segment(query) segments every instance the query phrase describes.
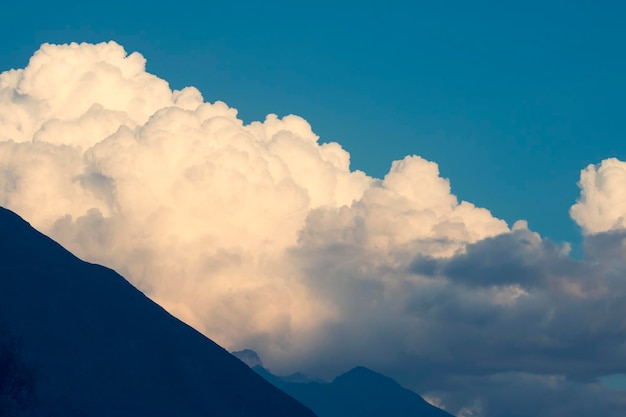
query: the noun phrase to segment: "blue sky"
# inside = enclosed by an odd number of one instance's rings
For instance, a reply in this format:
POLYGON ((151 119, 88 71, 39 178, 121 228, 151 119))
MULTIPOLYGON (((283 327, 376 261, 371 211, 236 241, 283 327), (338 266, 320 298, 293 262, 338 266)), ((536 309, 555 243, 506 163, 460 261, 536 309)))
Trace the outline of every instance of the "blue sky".
POLYGON ((175 3, 115 2, 94 5, 82 2, 24 3, 10 5, 0 32, 2 38, 11 40, 0 45, 1 68, 22 67, 41 43, 115 40, 130 51, 140 51, 148 60, 148 70, 169 81, 174 89, 193 84, 200 89, 207 101, 222 100, 237 108, 245 121, 260 120, 268 113, 297 114, 308 120, 322 141, 337 141, 352 154, 352 166, 379 178, 387 172, 391 161, 412 153, 437 162, 458 197, 487 208, 510 224, 520 218, 528 220, 531 228, 556 241, 580 242, 578 227, 569 219, 568 210, 580 193, 576 185, 581 168, 611 156, 626 158, 624 111, 626 60, 621 52, 626 33, 622 18, 626 7, 617 2, 530 1, 513 5, 487 1, 379 3, 321 2, 295 5, 290 2, 175 3))

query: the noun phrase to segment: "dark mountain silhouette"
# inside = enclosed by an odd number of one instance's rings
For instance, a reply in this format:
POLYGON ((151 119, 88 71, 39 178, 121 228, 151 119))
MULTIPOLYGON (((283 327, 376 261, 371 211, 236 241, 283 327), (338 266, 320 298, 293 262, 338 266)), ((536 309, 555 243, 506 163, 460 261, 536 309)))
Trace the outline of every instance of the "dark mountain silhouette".
POLYGON ((258 355, 255 351, 249 349, 245 349, 240 351, 234 352, 232 354, 246 364, 248 367, 253 368, 257 366, 264 367, 263 363, 258 355))
MULTIPOLYGON (((320 417, 453 417, 452 415, 430 404, 416 393, 404 388, 392 379, 364 367, 357 367, 337 377, 331 383, 315 382, 301 374, 299 380, 291 376, 283 377, 274 375, 266 369, 257 365, 252 368, 264 378, 312 409, 320 417)), ((234 352, 235 356, 239 356, 239 352, 234 352)))
POLYGON ((4 320, 0 320, 0 416, 4 417, 25 415, 33 408, 35 397, 35 374, 32 368, 21 356, 21 350, 19 344, 15 338, 7 328, 4 320))
POLYGON ((193 417, 197 416, 252 417, 315 417, 310 410, 267 382, 218 345, 172 316, 145 296, 114 271, 101 266, 81 261, 52 240, 32 228, 16 214, 0 207, 0 315, 20 351, 14 356, 34 370, 36 403, 32 404, 30 415, 110 417, 141 416, 193 417))

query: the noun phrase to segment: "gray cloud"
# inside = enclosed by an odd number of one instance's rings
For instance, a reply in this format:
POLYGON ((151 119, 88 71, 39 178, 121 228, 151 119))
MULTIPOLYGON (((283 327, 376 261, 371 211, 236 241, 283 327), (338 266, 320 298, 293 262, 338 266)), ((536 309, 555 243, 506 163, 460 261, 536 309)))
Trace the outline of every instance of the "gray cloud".
POLYGON ((547 239, 542 239, 536 234, 526 229, 519 229, 507 234, 503 234, 489 238, 468 246, 464 253, 448 258, 440 259, 419 255, 408 269, 415 273, 433 277, 443 277, 471 287, 484 287, 495 286, 502 287, 517 285, 526 290, 551 285, 558 285, 560 280, 581 281, 577 279, 593 273, 591 264, 575 260, 569 256, 567 246, 559 246, 547 239))
POLYGON ((513 231, 467 245, 465 250, 451 257, 437 258, 420 254, 409 261, 403 252, 384 256, 353 245, 331 243, 302 246, 293 258, 309 271, 310 286, 340 308, 337 320, 326 325, 320 333, 318 343, 304 358, 312 372, 328 368, 329 375, 340 364, 364 364, 391 374, 420 392, 430 392, 452 411, 465 415, 553 415, 584 416, 594 409, 607 416, 623 414, 626 393, 604 387, 597 378, 612 373, 626 373, 626 299, 624 295, 624 244, 626 236, 623 232, 608 232, 586 237, 586 259, 572 259, 566 249, 521 227, 513 231), (524 399, 537 397, 537 401, 530 403, 524 399))

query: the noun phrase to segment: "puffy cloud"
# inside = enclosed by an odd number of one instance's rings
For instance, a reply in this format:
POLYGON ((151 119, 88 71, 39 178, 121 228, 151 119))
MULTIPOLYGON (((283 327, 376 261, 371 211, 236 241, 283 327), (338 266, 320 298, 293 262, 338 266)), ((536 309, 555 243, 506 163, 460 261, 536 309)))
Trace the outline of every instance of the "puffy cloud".
POLYGON ((590 165, 582 171, 579 184, 581 188, 581 195, 577 203, 573 205, 570 211, 571 216, 583 229, 585 233, 591 234, 626 228, 626 163, 615 158, 609 158, 596 165, 590 165))
POLYGON ((349 168, 349 154, 336 143, 320 143, 307 122, 300 117, 268 115, 265 121, 245 125, 225 103, 205 103, 196 88, 171 91, 165 81, 145 71, 145 59, 137 53, 127 54, 120 45, 111 42, 100 44, 42 45, 25 68, 0 74, 2 108, 0 154, 1 204, 12 208, 83 257, 115 267, 155 299, 223 343, 235 344, 251 332, 287 340, 292 329, 307 329, 323 322, 325 315, 318 310, 333 310, 322 300, 313 299, 301 273, 291 267, 289 249, 304 245, 311 238, 327 239, 331 233, 354 234, 341 222, 364 223, 369 246, 383 245, 389 251, 418 239, 450 239, 451 245, 439 245, 444 252, 460 248, 466 242, 507 230, 505 224, 467 203, 458 204, 446 180, 439 177, 436 164, 412 156, 396 163, 382 182, 349 168))
POLYGON ((519 222, 511 229, 485 209, 457 199, 434 163, 412 155, 394 163, 383 180, 350 169, 350 156, 338 143, 322 143, 302 117, 268 115, 265 120, 244 124, 234 109, 221 102, 207 103, 193 86, 173 92, 165 81, 145 71, 145 58, 112 42, 100 44, 43 45, 25 68, 0 73, 0 204, 15 211, 81 257, 113 267, 161 305, 230 349, 255 348, 275 372, 299 370, 329 376, 356 364, 374 367, 435 398, 460 415, 504 415, 505 388, 535 394, 539 387, 553 387, 559 395, 545 401, 546 407, 557 411, 559 399, 571 394, 582 401, 595 391, 604 402, 617 404, 621 394, 606 391, 596 381, 603 374, 626 372, 615 364, 625 363, 624 235, 620 199, 623 163, 613 159, 584 171, 581 177, 582 197, 571 214, 588 233, 583 261, 570 258, 567 247, 553 244, 519 222))

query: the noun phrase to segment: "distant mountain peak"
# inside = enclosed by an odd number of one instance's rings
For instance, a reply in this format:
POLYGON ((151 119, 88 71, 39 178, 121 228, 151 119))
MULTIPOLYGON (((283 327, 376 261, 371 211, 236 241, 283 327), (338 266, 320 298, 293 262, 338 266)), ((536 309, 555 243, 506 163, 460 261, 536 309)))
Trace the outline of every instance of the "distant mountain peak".
POLYGON ((258 366, 264 368, 264 366, 258 354, 254 351, 250 349, 245 349, 240 351, 232 352, 232 354, 243 362, 251 368, 258 366))
POLYGON ((309 407, 320 417, 378 417, 382 416, 391 417, 455 417, 445 411, 432 405, 415 392, 405 388, 391 378, 363 366, 357 366, 338 376, 330 383, 319 380, 313 380, 301 374, 297 373, 286 377, 274 375, 263 368, 257 367, 253 369, 269 381, 309 407))
POLYGON ((357 366, 344 373, 347 374, 362 374, 364 373, 382 375, 377 372, 363 366, 357 366))
POLYGON ((382 384, 400 386, 398 383, 391 378, 363 366, 357 366, 335 378, 334 383, 338 384, 358 382, 360 384, 382 384))

